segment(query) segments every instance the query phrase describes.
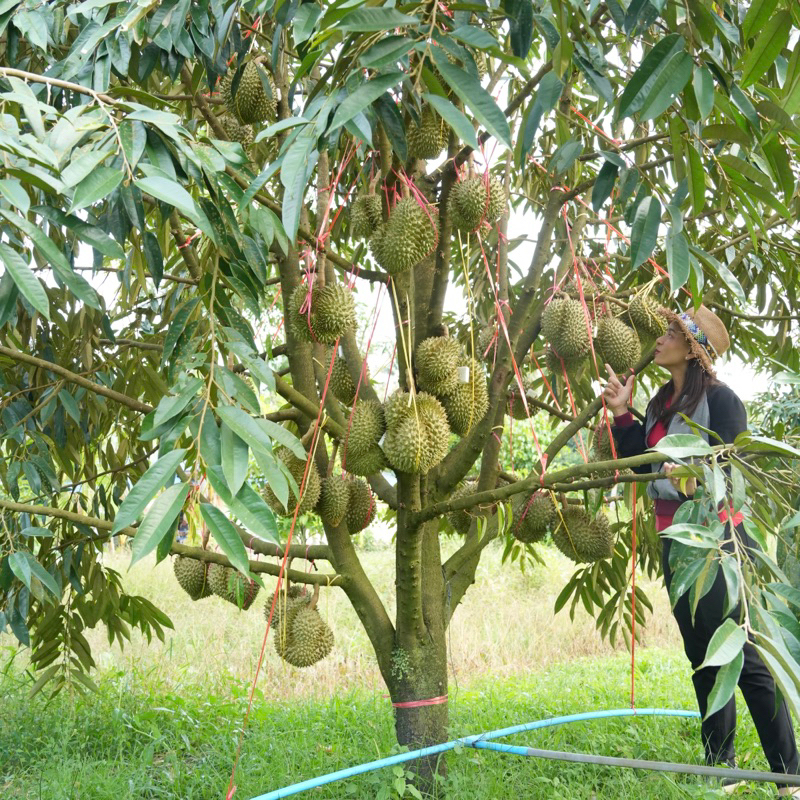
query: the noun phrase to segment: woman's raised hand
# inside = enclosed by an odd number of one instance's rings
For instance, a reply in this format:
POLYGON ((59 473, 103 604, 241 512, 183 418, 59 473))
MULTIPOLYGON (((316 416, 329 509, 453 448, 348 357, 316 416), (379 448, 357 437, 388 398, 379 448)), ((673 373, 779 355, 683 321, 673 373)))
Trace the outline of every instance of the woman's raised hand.
POLYGON ((617 376, 609 364, 605 363, 609 376, 609 380, 603 390, 603 396, 606 404, 615 416, 621 415, 627 412, 633 386, 634 373, 632 372, 623 383, 617 376))

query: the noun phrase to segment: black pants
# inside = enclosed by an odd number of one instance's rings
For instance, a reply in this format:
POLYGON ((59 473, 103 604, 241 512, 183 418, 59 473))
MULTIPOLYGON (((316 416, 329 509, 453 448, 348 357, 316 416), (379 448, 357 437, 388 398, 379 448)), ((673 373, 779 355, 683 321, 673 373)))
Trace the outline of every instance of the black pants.
MULTIPOLYGON (((771 771, 792 774, 800 774, 800 765, 792 722, 786 702, 782 700, 776 712, 776 686, 772 676, 752 644, 748 641, 744 646, 744 661, 738 683, 754 722, 771 771)), ((683 638, 684 648, 694 670, 692 677, 701 715, 705 717, 709 695, 714 685, 719 667, 707 667, 698 671, 697 667, 704 661, 708 644, 715 631, 727 616, 723 614, 727 592, 723 574, 721 569, 711 589, 698 603, 693 626, 691 615, 688 590, 678 601, 673 612, 683 638)), ((735 764, 734 740, 736 723, 735 696, 724 707, 702 721, 701 732, 707 764, 735 764)), ((669 563, 671 540, 664 538, 663 543, 663 568, 668 591, 671 583, 672 573, 669 563)), ((748 536, 740 524, 736 529, 740 543, 746 548, 758 549, 758 545, 748 536)), ((741 614, 741 607, 737 606, 727 615, 739 621, 741 614)))

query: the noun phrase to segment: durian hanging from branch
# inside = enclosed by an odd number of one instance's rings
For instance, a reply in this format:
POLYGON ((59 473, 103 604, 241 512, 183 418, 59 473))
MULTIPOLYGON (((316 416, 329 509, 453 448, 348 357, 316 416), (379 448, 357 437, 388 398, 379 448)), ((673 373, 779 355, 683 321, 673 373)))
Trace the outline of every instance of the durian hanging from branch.
POLYGON ((408 183, 404 183, 402 189, 402 197, 389 212, 388 220, 382 223, 373 234, 370 243, 370 249, 378 264, 391 275, 396 275, 406 272, 414 267, 433 252, 439 241, 439 228, 438 211, 435 205, 429 204, 421 193, 408 183))

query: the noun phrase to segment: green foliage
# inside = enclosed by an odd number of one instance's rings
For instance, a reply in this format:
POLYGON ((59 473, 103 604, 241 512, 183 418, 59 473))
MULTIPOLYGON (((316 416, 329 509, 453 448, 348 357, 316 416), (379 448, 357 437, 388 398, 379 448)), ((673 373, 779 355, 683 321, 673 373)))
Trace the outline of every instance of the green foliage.
MULTIPOLYGON (((595 400, 593 359, 547 366, 538 327, 544 305, 571 274, 592 326, 609 305, 598 288, 609 278, 621 297, 648 286, 661 303, 683 290, 719 310, 739 356, 762 369, 798 376, 800 357, 792 326, 800 306, 797 250, 800 65, 798 7, 788 0, 722 9, 714 4, 531 2, 459 5, 447 14, 436 4, 222 3, 35 2, 0 2, 0 263, 0 507, 0 626, 33 648, 40 684, 86 683, 93 660, 81 632, 101 622, 115 641, 129 637, 131 626, 160 636, 169 621, 154 606, 121 590, 116 574, 101 564, 109 535, 133 536, 133 559, 168 555, 182 511, 241 572, 248 572, 248 548, 283 542, 288 534, 260 493, 291 513, 304 484, 274 451, 286 447, 303 464, 311 447, 323 475, 346 431, 347 408, 328 397, 322 438, 308 435, 321 407, 330 339, 344 346, 350 380, 369 374, 343 302, 334 304, 348 323, 319 337, 300 327, 308 279, 366 296, 367 282, 388 282, 398 338, 392 363, 402 391, 413 389, 415 345, 448 327, 473 361, 480 332, 497 328, 497 345, 485 358, 491 370, 489 412, 456 435, 442 422, 424 438, 426 472, 370 475, 382 503, 424 515, 477 466, 487 474, 542 464, 539 446, 493 448, 494 417, 519 369, 526 371, 552 454, 548 469, 582 462, 583 442, 553 432, 595 400), (446 199, 472 149, 493 188, 502 186, 526 230, 512 231, 507 217, 454 235, 446 199), (409 155, 408 129, 433 109, 447 130, 447 160, 437 168, 409 155), (381 216, 368 251, 351 237, 350 198, 367 186, 381 198, 381 216), (416 221, 413 240, 388 224, 399 203, 416 221), (226 135, 234 118, 254 125, 251 132, 226 135), (523 245, 537 237, 533 258, 523 245)), ((695 551, 683 577, 695 603, 708 576, 728 562, 699 543, 720 539, 712 511, 729 495, 764 545, 769 524, 785 520, 797 479, 787 476, 798 453, 787 420, 736 443, 745 454, 725 474, 718 454, 687 440, 663 443, 669 458, 706 457, 697 472, 705 489, 682 522, 704 528, 680 544, 695 551)), ((471 583, 481 548, 465 540, 462 571, 437 562, 417 571, 423 552, 399 513, 398 545, 412 548, 398 575, 397 620, 391 624, 359 569, 347 533, 327 525, 332 574, 350 562, 362 622, 377 640, 424 639, 417 627, 438 614, 445 599, 420 590, 420 574, 445 575, 446 591, 458 600, 471 583), (406 613, 419 594, 434 605, 423 615, 406 613)), ((626 563, 632 547, 627 518, 619 518, 613 558, 576 571, 561 596, 597 613, 600 632, 613 638, 632 623, 626 563)), ((767 596, 778 567, 767 557, 736 588, 764 601, 760 646, 777 671, 799 675, 767 596)), ((659 570, 650 508, 632 509, 647 535, 638 559, 650 575, 659 570)), ((481 546, 505 534, 504 506, 490 503, 480 512, 481 546)), ((379 401, 384 387, 366 376, 359 397, 379 401)), ((511 560, 530 563, 531 551, 511 543, 511 560)), ((444 652, 445 619, 431 640, 444 652)), ((651 391, 661 377, 645 376, 639 391, 651 391)), ((601 493, 584 499, 597 512, 601 493)))

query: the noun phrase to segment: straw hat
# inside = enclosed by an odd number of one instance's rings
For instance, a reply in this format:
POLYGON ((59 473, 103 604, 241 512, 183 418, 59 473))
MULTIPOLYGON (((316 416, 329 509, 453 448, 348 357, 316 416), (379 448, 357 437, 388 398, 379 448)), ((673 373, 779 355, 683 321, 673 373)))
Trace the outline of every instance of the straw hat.
POLYGON ((701 304, 699 308, 677 313, 665 308, 660 309, 669 322, 675 322, 684 334, 689 344, 691 354, 697 358, 704 370, 714 375, 712 362, 730 348, 730 338, 724 323, 713 311, 701 304))

